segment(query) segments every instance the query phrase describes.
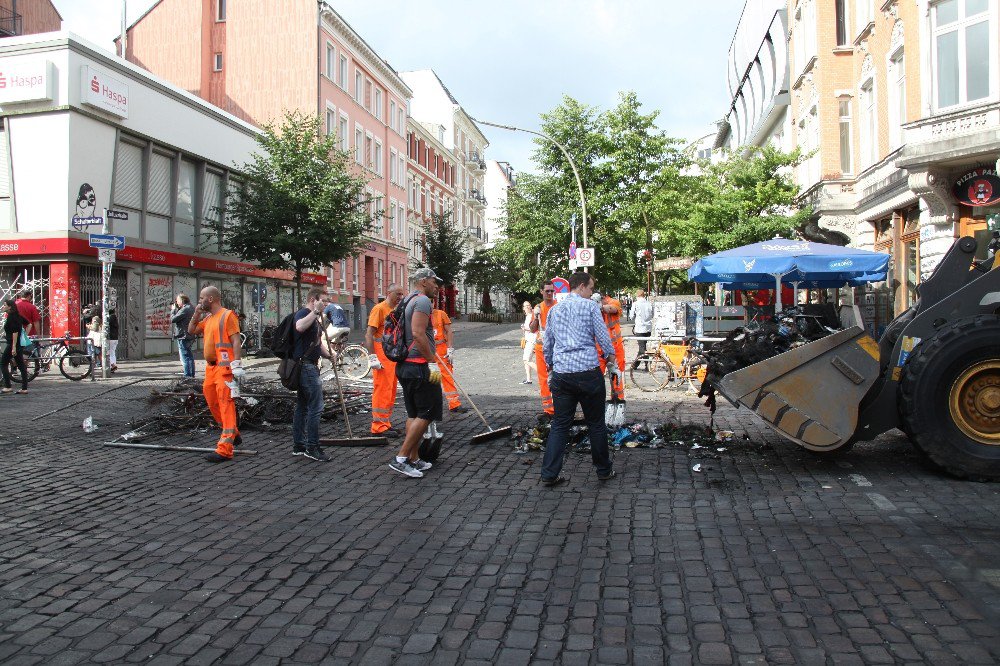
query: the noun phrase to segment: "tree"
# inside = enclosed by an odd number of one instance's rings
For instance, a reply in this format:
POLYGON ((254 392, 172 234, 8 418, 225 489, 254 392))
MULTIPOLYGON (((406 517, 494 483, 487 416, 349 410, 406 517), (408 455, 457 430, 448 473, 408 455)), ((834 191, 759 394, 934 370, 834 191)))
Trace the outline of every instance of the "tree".
POLYGON ((237 167, 242 183, 229 191, 225 212, 226 220, 215 225, 217 233, 230 253, 257 264, 264 269, 293 271, 300 295, 302 275, 305 270, 317 270, 362 251, 364 234, 373 225, 368 211, 371 201, 365 194, 366 179, 355 174, 349 156, 335 147, 335 136, 323 134, 321 118, 296 112, 287 112, 280 127, 270 122, 256 140, 262 152, 255 152, 248 163, 237 167))
POLYGON ((460 278, 465 260, 466 244, 466 235, 463 230, 450 222, 451 212, 432 214, 431 219, 423 224, 424 232, 420 242, 424 255, 424 261, 416 260, 417 267, 431 267, 440 279, 444 281, 446 287, 453 287, 460 278))
POLYGON ((464 265, 463 270, 466 284, 471 284, 482 291, 481 311, 485 314, 491 314, 493 310, 490 293, 494 289, 499 288, 511 294, 517 283, 517 272, 504 260, 504 256, 494 251, 480 248, 476 250, 464 265))

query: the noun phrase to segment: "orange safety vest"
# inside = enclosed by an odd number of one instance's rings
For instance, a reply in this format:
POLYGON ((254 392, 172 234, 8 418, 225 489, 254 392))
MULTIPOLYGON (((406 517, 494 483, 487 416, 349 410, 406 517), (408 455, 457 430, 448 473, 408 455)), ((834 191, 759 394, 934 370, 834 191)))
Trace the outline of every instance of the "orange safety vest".
POLYGON ((437 308, 433 309, 430 322, 433 328, 435 344, 437 348, 446 347, 447 343, 445 332, 445 326, 450 325, 451 321, 446 312, 437 308))
POLYGON ((622 341, 622 335, 620 323, 621 311, 621 303, 615 299, 607 298, 605 303, 601 304, 613 305, 618 308, 619 312, 613 315, 602 312, 602 316, 608 329, 612 342, 616 345, 622 341))
POLYGON ((539 305, 540 312, 539 315, 539 329, 536 336, 536 340, 535 344, 540 347, 543 345, 543 339, 547 321, 547 316, 549 312, 557 303, 554 301, 551 305, 547 305, 543 300, 539 305))
POLYGON ((200 324, 199 329, 204 329, 204 352, 205 360, 218 366, 226 367, 230 366, 233 359, 233 346, 230 337, 225 334, 227 318, 233 313, 229 310, 221 309, 217 314, 211 315, 200 324), (218 317, 217 326, 209 328, 208 324, 214 317, 218 317))

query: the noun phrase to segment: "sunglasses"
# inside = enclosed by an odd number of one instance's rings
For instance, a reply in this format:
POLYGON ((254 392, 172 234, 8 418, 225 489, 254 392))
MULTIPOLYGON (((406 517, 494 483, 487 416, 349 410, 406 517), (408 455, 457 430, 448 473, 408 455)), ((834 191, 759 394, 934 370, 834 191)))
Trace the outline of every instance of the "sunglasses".
POLYGON ((554 290, 543 290, 543 293, 554 293, 554 290))

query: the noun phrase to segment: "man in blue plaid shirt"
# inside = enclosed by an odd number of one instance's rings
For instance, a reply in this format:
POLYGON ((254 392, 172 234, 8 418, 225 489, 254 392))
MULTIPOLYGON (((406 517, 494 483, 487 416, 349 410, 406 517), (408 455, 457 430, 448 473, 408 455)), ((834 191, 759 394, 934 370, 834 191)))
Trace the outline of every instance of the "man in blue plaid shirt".
MULTIPOLYGON (((569 481, 567 477, 560 476, 570 427, 579 403, 589 428, 592 457, 600 481, 610 480, 615 476, 609 456, 607 432, 604 413, 605 389, 604 378, 600 370, 596 344, 611 352, 606 359, 613 359, 614 347, 598 305, 590 299, 594 289, 593 276, 578 271, 569 278, 570 295, 550 311, 544 336, 543 353, 549 376, 555 412, 546 446, 541 474, 541 482, 548 486, 557 486, 569 481)), ((608 366, 621 382, 624 378, 613 362, 608 366)))

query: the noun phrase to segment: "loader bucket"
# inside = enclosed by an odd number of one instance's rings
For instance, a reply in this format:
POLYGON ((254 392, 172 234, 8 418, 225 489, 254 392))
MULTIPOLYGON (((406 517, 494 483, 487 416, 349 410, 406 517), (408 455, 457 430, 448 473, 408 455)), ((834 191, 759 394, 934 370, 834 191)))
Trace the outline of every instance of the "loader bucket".
POLYGON ((853 327, 728 374, 718 383, 717 388, 730 402, 747 407, 756 413, 781 435, 812 451, 832 451, 846 444, 853 436, 857 427, 860 402, 879 377, 879 345, 859 327, 853 327))

